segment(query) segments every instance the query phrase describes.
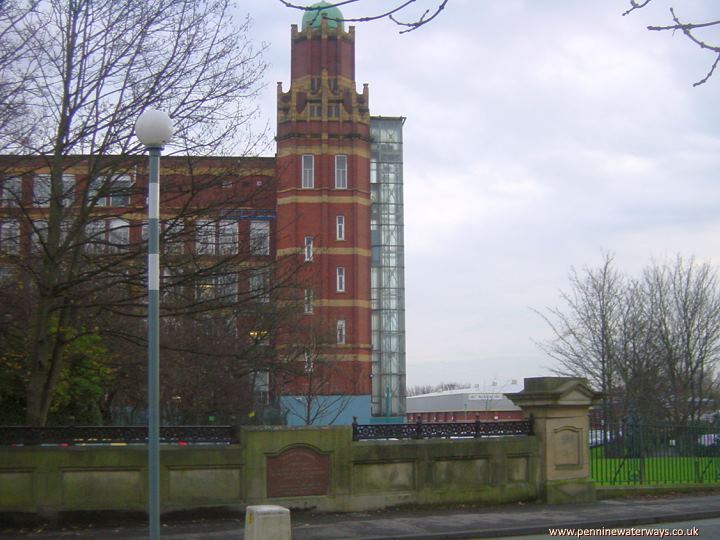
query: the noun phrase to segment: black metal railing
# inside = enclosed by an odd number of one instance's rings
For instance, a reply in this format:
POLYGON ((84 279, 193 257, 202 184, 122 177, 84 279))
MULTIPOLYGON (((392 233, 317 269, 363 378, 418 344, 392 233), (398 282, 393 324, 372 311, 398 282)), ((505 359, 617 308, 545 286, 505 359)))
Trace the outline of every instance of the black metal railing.
MULTIPOLYGON (((13 426, 0 426, 0 446, 55 445, 67 446, 127 444, 147 444, 148 426, 63 426, 41 427, 13 426)), ((160 431, 160 442, 180 444, 230 444, 238 442, 236 427, 219 424, 218 426, 161 426, 160 431)))
POLYGON ((478 420, 473 422, 423 423, 419 421, 413 424, 358 424, 355 417, 353 423, 353 440, 402 439, 458 438, 475 438, 493 436, 533 435, 533 419, 518 421, 505 421, 483 422, 478 420))
POLYGON ((621 422, 609 424, 590 431, 590 459, 591 477, 598 485, 630 485, 720 483, 720 428, 709 426, 650 425, 637 423, 621 422))

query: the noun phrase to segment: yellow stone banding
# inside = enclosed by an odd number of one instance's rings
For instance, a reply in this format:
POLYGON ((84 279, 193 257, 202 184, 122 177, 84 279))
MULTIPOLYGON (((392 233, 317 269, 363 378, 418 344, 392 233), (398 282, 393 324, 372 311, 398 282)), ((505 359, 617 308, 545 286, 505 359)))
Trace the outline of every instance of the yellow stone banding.
POLYGON ((371 302, 366 300, 340 300, 320 299, 314 301, 314 306, 325 307, 358 307, 362 308, 371 309, 371 302))
POLYGON ((370 206, 371 202, 368 197, 354 196, 313 195, 289 195, 287 196, 279 196, 277 200, 277 205, 297 203, 314 204, 358 204, 366 206, 370 206))
POLYGON ((277 157, 298 156, 306 154, 320 155, 327 154, 332 152, 337 153, 343 152, 346 154, 370 159, 371 156, 369 147, 369 143, 363 143, 362 146, 337 146, 326 143, 321 145, 301 146, 294 144, 278 148, 277 153, 277 157))
MULTIPOLYGON (((354 354, 340 354, 324 353, 317 356, 318 360, 329 361, 351 361, 370 362, 372 359, 370 352, 361 352, 354 354)), ((340 345, 332 344, 327 344, 320 347, 325 349, 334 348, 356 348, 371 349, 371 344, 359 344, 361 345, 349 344, 340 345)), ((279 345, 275 348, 279 350, 284 350, 289 347, 286 345, 279 345)), ((296 361, 303 361, 299 357, 296 361)))
MULTIPOLYGON (((354 355, 333 355, 331 356, 334 360, 339 361, 352 361, 367 362, 371 362, 371 355, 368 353, 361 353, 354 355)), ((366 346, 369 347, 369 345, 366 346)))
MULTIPOLYGON (((321 248, 317 247, 313 249, 315 255, 353 255, 365 257, 371 257, 371 250, 363 248, 321 248)), ((278 257, 304 253, 304 247, 292 247, 290 248, 283 248, 276 251, 278 257)))

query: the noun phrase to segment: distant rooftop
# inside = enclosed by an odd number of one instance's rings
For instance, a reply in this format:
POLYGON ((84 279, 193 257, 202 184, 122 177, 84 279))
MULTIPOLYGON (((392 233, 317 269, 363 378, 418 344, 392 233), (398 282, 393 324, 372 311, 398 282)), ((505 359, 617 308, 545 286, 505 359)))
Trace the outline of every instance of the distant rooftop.
POLYGON ((513 393, 521 391, 522 387, 518 385, 511 385, 498 390, 488 391, 483 391, 478 388, 466 388, 435 392, 421 395, 407 397, 407 413, 432 412, 481 411, 515 411, 521 409, 505 397, 504 393, 513 393))

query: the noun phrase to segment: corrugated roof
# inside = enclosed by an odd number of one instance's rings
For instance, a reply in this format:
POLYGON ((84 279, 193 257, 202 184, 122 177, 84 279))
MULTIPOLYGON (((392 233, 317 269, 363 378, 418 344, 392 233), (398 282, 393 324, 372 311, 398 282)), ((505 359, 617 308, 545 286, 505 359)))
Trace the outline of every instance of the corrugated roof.
POLYGON ((482 392, 468 388, 464 389, 430 393, 407 398, 407 413, 436 412, 477 411, 517 411, 521 409, 502 394, 495 392, 482 392))

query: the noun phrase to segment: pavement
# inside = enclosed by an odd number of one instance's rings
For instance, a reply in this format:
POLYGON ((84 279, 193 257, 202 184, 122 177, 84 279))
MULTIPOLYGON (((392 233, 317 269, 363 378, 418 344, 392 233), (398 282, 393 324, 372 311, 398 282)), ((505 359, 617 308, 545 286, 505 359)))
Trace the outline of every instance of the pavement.
MULTIPOLYGON (((547 505, 537 503, 513 504, 489 507, 463 507, 451 509, 425 508, 387 510, 361 513, 322 514, 305 511, 292 511, 292 540, 415 540, 477 538, 495 538, 548 533, 548 528, 586 528, 621 527, 677 521, 689 521, 720 517, 720 495, 695 495, 643 497, 624 499, 610 499, 587 504, 547 505)), ((135 539, 147 537, 147 526, 136 522, 130 524, 78 525, 52 529, 38 526, 30 528, 0 530, 0 537, 6 540, 24 538, 63 539, 79 538, 88 539, 135 539)), ((177 540, 209 540, 242 539, 243 518, 239 516, 163 521, 161 537, 177 540)))

